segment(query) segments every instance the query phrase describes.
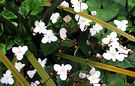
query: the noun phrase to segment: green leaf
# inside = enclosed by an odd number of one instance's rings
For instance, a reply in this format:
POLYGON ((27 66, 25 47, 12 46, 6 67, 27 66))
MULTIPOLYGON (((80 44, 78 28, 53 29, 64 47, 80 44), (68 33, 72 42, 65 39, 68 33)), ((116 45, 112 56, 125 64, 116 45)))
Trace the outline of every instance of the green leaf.
POLYGON ((46 4, 48 2, 43 2, 43 0, 25 0, 24 2, 23 0, 22 7, 22 11, 20 6, 19 10, 21 14, 21 11, 25 17, 33 8, 35 8, 32 12, 31 15, 35 15, 40 12, 43 8, 44 7, 40 7, 36 8, 35 7, 42 4, 46 4))
POLYGON ((50 54, 54 52, 60 48, 58 42, 51 42, 53 43, 49 43, 43 44, 41 42, 40 46, 42 51, 45 56, 50 54))
POLYGON ((10 50, 13 46, 15 44, 14 40, 15 39, 7 38, 5 43, 6 49, 6 50, 10 50))
POLYGON ((108 21, 113 18, 117 15, 119 11, 119 7, 118 4, 113 2, 109 0, 89 0, 86 2, 88 5, 88 10, 91 11, 97 11, 97 13, 96 17, 102 20, 107 21, 108 21))
POLYGON ((1 22, 0 32, 0 36, 1 36, 4 30, 3 23, 1 22))
POLYGON ((101 74, 100 79, 103 80, 104 84, 106 84, 108 86, 125 86, 125 81, 124 83, 125 77, 125 75, 120 74, 116 73, 116 74, 111 73, 108 71, 103 70, 99 72, 101 72, 101 74))
POLYGON ((5 45, 1 43, 0 44, 0 51, 1 51, 5 54, 6 54, 5 45))
POLYGON ((3 16, 7 19, 14 19, 18 17, 12 12, 6 9, 1 13, 0 14, 1 15, 3 16))
POLYGON ((92 44, 97 41, 99 40, 95 37, 91 37, 88 41, 88 34, 85 32, 83 33, 82 34, 79 38, 80 48, 85 55, 86 57, 90 57, 89 52, 90 50, 91 52, 91 54, 95 54, 95 51, 99 50, 99 47, 96 42, 95 46, 92 46, 95 48, 92 48, 91 44, 92 44), (85 43, 88 42, 89 42, 89 45, 85 43))
POLYGON ((37 56, 37 49, 34 43, 35 42, 30 41, 28 42, 26 42, 26 44, 28 48, 33 54, 35 56, 37 56))

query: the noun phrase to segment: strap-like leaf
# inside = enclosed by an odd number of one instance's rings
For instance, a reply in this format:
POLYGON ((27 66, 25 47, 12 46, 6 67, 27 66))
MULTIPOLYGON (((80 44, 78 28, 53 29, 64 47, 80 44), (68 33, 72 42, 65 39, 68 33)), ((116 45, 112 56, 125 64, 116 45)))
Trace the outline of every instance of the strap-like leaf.
POLYGON ((114 72, 119 73, 133 77, 135 77, 135 72, 124 69, 113 66, 101 63, 89 60, 90 61, 86 62, 86 59, 84 59, 77 57, 65 54, 61 53, 54 53, 54 55, 67 59, 77 62, 81 63, 85 63, 85 61, 87 65, 89 65, 103 69, 108 70, 114 72))
POLYGON ((21 29, 19 29, 13 24, 8 20, 2 16, 0 14, 0 20, 4 22, 14 29, 15 31, 22 35, 24 34, 19 30, 21 29))
POLYGON ((0 50, 0 58, 1 60, 12 73, 18 80, 23 86, 30 86, 29 82, 24 78, 22 74, 18 72, 18 71, 9 60, 0 50))
POLYGON ((39 63, 32 53, 28 50, 25 54, 26 56, 34 67, 37 71, 40 76, 44 81, 45 83, 46 81, 45 85, 46 83, 46 86, 56 86, 52 79, 50 77, 45 70, 39 63))

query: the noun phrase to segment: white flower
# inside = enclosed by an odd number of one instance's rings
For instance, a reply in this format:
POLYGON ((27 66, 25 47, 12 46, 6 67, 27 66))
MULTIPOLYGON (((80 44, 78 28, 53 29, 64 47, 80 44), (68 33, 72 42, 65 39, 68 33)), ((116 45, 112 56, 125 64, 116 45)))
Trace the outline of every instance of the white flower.
POLYGON ((90 32, 92 36, 95 35, 96 31, 98 33, 100 33, 98 32, 104 28, 99 24, 95 23, 97 24, 93 25, 93 28, 90 29, 90 32))
POLYGON ((111 60, 112 58, 113 62, 115 62, 117 58, 118 61, 123 61, 125 59, 123 58, 127 56, 128 55, 120 54, 119 55, 119 51, 118 53, 114 47, 110 47, 109 52, 108 49, 106 53, 103 53, 103 57, 107 60, 111 60))
POLYGON ((48 28, 44 25, 46 24, 40 20, 40 22, 36 21, 35 24, 36 27, 34 28, 33 32, 38 33, 39 31, 39 34, 44 33, 42 34, 46 34, 47 30, 46 28, 48 28))
POLYGON ((7 69, 6 74, 3 74, 4 78, 3 76, 0 81, 1 81, 2 84, 6 83, 4 84, 10 84, 11 86, 14 82, 13 77, 12 79, 13 75, 12 77, 11 72, 12 71, 8 70, 7 69))
POLYGON ((94 16, 98 15, 97 14, 97 12, 95 11, 91 11, 91 15, 94 16))
POLYGON ((96 57, 100 57, 102 56, 98 53, 97 52, 96 57))
POLYGON ((46 42, 51 43, 51 41, 54 41, 52 42, 57 41, 57 37, 55 36, 54 35, 52 30, 47 30, 47 34, 45 34, 41 41, 43 43, 48 43, 46 42))
POLYGON ((117 21, 119 20, 114 20, 114 24, 116 24, 118 29, 121 29, 122 31, 126 31, 126 27, 128 27, 126 24, 129 22, 127 20, 117 21))
POLYGON ((41 83, 38 81, 33 82, 35 83, 31 82, 31 86, 37 86, 41 83))
POLYGON ((27 75, 31 78, 33 78, 36 72, 36 69, 32 70, 27 71, 27 75))
POLYGON ((78 15, 75 15, 75 19, 77 20, 79 25, 80 25, 80 28, 82 32, 86 30, 88 25, 89 26, 90 26, 89 22, 93 22, 92 21, 78 15))
POLYGON ((55 72, 56 71, 59 76, 60 74, 60 79, 62 80, 66 80, 67 78, 67 70, 71 70, 72 68, 73 67, 69 64, 66 64, 65 67, 63 63, 61 67, 59 64, 55 64, 54 67, 55 72))
POLYGON ((100 76, 100 71, 96 71, 94 67, 92 67, 92 69, 90 71, 88 77, 87 75, 87 79, 91 82, 89 83, 93 83, 94 86, 100 86, 100 84, 98 84, 100 80, 99 78, 100 76), (94 83, 95 83, 95 84, 94 85, 94 83))
POLYGON ((119 46, 119 42, 116 42, 120 39, 116 38, 117 37, 117 33, 116 32, 112 32, 109 36, 108 34, 107 37, 102 39, 102 41, 104 44, 108 44, 108 46, 111 46, 117 48, 119 46))
POLYGON ((18 46, 20 47, 14 47, 12 48, 12 52, 16 54, 15 55, 17 59, 18 60, 22 60, 23 56, 28 49, 28 47, 26 46, 22 46, 24 47, 18 46))
POLYGON ((70 21, 72 18, 68 15, 63 18, 63 19, 66 23, 70 22, 70 21))
POLYGON ((79 76, 82 80, 83 79, 87 77, 85 73, 80 73, 79 76))
POLYGON ((26 65, 24 64, 23 64, 20 62, 16 63, 15 62, 15 67, 20 73, 20 70, 26 65))
POLYGON ((46 64, 47 58, 46 58, 42 61, 39 57, 38 60, 39 64, 40 63, 43 68, 44 68, 45 64, 46 64))
POLYGON ((52 23, 56 23, 58 18, 60 15, 59 13, 53 13, 51 17, 50 16, 50 21, 51 19, 52 23))
POLYGON ((74 7, 74 11, 77 12, 83 11, 84 10, 88 8, 87 4, 77 0, 71 0, 72 5, 73 3, 72 7, 74 7))
POLYGON ((66 32, 67 34, 67 30, 65 28, 61 28, 60 31, 60 35, 61 39, 65 40, 67 37, 66 32))
POLYGON ((64 1, 59 5, 63 8, 65 8, 69 7, 69 3, 65 1, 64 1))
POLYGON ((128 56, 128 52, 131 51, 132 53, 131 49, 126 48, 126 46, 124 47, 121 45, 117 48, 119 53, 122 54, 126 55, 127 58, 128 56))

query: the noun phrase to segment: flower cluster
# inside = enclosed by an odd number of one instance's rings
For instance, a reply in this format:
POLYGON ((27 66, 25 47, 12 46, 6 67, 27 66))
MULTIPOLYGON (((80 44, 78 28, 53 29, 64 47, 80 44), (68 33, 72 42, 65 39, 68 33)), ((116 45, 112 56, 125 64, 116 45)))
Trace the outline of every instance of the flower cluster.
POLYGON ((87 78, 90 82, 92 84, 95 86, 100 86, 99 81, 100 81, 99 76, 100 78, 100 71, 96 71, 94 67, 93 66, 88 75, 87 75, 84 73, 80 72, 79 77, 82 79, 87 78))
POLYGON ((109 36, 108 34, 107 37, 102 39, 102 41, 104 44, 108 44, 109 48, 110 46, 109 51, 107 49, 107 52, 103 53, 103 57, 107 60, 111 60, 112 58, 113 62, 115 62, 117 58, 118 61, 123 61, 125 57, 128 57, 128 52, 132 50, 125 48, 127 47, 123 47, 123 46, 119 44, 118 40, 119 40, 117 37, 117 33, 116 32, 112 32, 109 36))

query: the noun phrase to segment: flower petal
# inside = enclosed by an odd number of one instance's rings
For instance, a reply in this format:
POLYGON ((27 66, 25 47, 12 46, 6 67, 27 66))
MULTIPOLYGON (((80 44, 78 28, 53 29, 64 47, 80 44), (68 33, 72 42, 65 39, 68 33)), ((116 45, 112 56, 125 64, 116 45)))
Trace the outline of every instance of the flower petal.
POLYGON ((61 70, 61 66, 59 64, 55 64, 53 68, 54 68, 55 71, 60 71, 61 70))
POLYGON ((67 75, 65 74, 60 74, 60 79, 62 80, 66 80, 67 79, 67 75))

